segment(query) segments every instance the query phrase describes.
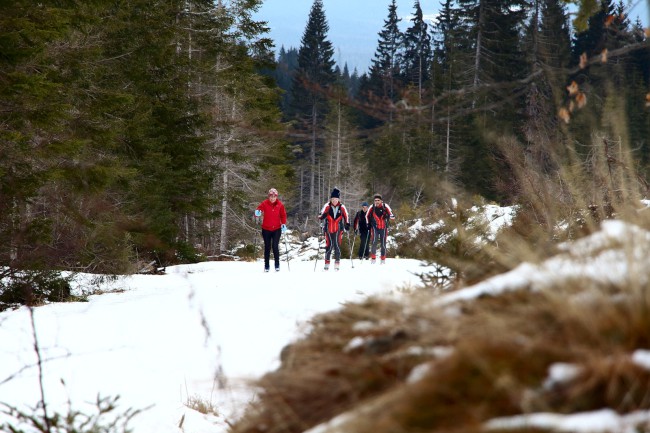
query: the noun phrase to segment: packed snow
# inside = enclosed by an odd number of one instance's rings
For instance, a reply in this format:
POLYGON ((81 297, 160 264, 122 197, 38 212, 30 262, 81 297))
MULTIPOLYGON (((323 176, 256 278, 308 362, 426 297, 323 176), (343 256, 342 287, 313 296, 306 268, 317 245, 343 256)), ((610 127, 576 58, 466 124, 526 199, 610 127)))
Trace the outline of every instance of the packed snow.
MULTIPOLYGON (((97 396, 119 396, 120 409, 145 409, 129 423, 135 433, 155 433, 178 432, 181 418, 185 432, 215 432, 227 430, 227 422, 235 419, 255 393, 248 382, 278 367, 280 350, 304 332, 310 318, 318 313, 333 310, 348 302, 361 301, 372 294, 399 294, 398 289, 420 285, 418 274, 426 269, 417 260, 389 259, 385 265, 343 259, 340 271, 323 271, 322 248, 319 262, 312 260, 283 260, 280 272, 263 273, 263 262, 213 262, 167 267, 165 275, 134 275, 100 283, 95 288, 109 293, 90 296, 88 302, 51 304, 33 309, 37 340, 43 360, 45 398, 50 412, 67 413, 68 399, 74 410, 91 410, 97 396), (191 399, 198 399, 217 409, 218 416, 199 414, 184 405, 191 399)), ((20 407, 35 406, 40 399, 37 363, 29 309, 0 312, 0 402, 20 407)), ((91 275, 78 275, 77 280, 87 291, 91 275)), ((0 413, 0 424, 8 419, 0 413)))

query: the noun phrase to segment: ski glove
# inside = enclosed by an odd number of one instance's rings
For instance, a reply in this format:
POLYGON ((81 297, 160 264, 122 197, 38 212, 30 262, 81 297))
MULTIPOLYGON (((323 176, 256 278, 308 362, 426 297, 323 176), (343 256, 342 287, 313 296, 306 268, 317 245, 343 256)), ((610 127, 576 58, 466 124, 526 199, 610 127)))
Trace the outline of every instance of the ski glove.
POLYGON ((257 209, 254 213, 256 217, 258 217, 262 215, 262 214, 261 210, 257 209))
POLYGON ((351 224, 347 223, 345 225, 345 230, 347 233, 350 229, 350 225, 351 224))
POLYGON ((286 232, 287 228, 285 224, 282 224, 281 227, 281 232, 284 233, 286 232))

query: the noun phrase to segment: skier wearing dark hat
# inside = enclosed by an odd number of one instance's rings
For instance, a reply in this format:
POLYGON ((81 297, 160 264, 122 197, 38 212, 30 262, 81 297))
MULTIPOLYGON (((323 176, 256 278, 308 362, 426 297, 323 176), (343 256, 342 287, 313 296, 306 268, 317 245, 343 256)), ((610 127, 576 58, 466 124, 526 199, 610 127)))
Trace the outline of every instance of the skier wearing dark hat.
POLYGON ((386 241, 388 230, 388 221, 395 218, 389 205, 384 203, 380 194, 375 194, 373 200, 373 204, 367 211, 365 218, 371 229, 371 241, 372 245, 371 252, 371 263, 375 264, 376 260, 377 243, 380 242, 380 254, 381 264, 385 264, 386 254, 386 241))
POLYGON ((361 203, 361 209, 356 214, 353 222, 354 234, 360 234, 360 244, 358 252, 358 259, 368 259, 370 255, 370 244, 369 240, 370 232, 370 228, 365 217, 369 206, 365 201, 361 203))
POLYGON ((340 202, 340 191, 335 187, 330 195, 330 199, 323 207, 318 218, 322 221, 322 227, 326 239, 325 262, 324 271, 329 269, 332 250, 334 250, 334 269, 339 271, 341 252, 340 247, 344 230, 348 231, 350 227, 348 213, 346 207, 340 202))

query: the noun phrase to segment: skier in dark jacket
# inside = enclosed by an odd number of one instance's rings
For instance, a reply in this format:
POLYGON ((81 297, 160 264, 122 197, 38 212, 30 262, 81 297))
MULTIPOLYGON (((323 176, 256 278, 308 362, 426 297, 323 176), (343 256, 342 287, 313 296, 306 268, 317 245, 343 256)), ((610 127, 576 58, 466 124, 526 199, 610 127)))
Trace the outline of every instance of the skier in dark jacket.
POLYGON ((361 205, 361 209, 356 214, 353 223, 354 233, 360 235, 360 244, 358 252, 358 259, 368 259, 370 256, 370 242, 369 238, 370 234, 370 228, 365 217, 369 207, 368 203, 364 201, 361 205))
POLYGON ((324 271, 329 269, 332 250, 334 251, 334 269, 339 271, 341 252, 340 247, 344 230, 348 231, 350 228, 349 218, 346 207, 340 201, 340 191, 335 187, 331 194, 330 199, 323 207, 318 218, 322 221, 322 226, 326 240, 325 261, 324 271))
POLYGON ((376 263, 376 257, 377 243, 380 242, 380 254, 381 264, 385 264, 386 254, 386 241, 388 230, 388 223, 390 220, 395 218, 389 205, 384 203, 380 194, 375 194, 374 196, 373 205, 368 210, 366 214, 366 221, 369 225, 371 229, 371 240, 372 244, 371 253, 371 263, 376 263))
POLYGON ((276 271, 280 270, 279 242, 282 233, 286 232, 286 227, 287 217, 285 208, 283 204, 278 198, 278 192, 275 188, 271 188, 268 192, 268 198, 262 201, 258 206, 254 213, 259 219, 263 214, 262 225, 262 235, 264 242, 264 272, 268 272, 270 265, 270 251, 273 250, 275 266, 276 271))

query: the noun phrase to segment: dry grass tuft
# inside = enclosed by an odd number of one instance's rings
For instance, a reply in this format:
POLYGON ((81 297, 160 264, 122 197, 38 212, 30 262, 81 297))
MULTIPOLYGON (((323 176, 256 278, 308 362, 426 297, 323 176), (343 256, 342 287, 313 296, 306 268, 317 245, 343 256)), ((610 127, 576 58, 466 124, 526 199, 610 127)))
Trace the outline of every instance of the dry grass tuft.
POLYGON ((441 307, 435 305, 436 296, 420 292, 409 295, 403 304, 375 299, 359 305, 348 305, 340 311, 315 317, 310 334, 286 350, 282 368, 265 376, 258 384, 263 390, 260 400, 231 431, 236 432, 302 432, 346 412, 337 426, 323 427, 323 432, 369 433, 386 432, 479 432, 485 422, 493 418, 536 412, 572 413, 609 407, 621 413, 650 408, 650 373, 631 361, 630 354, 637 348, 650 347, 650 317, 647 313, 650 306, 645 291, 613 286, 604 290, 584 278, 537 292, 534 287, 441 307), (568 381, 552 380, 548 371, 558 363, 574 365, 579 373, 568 381), (427 365, 426 373, 418 379, 408 378, 415 366, 427 365), (440 356, 435 348, 451 348, 449 356, 440 356))
POLYGON ((200 413, 207 415, 211 415, 218 416, 219 414, 218 410, 214 404, 200 397, 201 396, 194 396, 188 397, 187 401, 183 404, 187 407, 200 413))
POLYGON ((254 408, 233 430, 239 432, 297 432, 329 419, 339 413, 351 409, 358 403, 404 381, 407 375, 415 365, 421 362, 422 356, 414 355, 392 356, 414 339, 418 331, 401 312, 402 308, 398 303, 372 299, 362 304, 349 304, 339 312, 320 315, 311 321, 311 330, 306 338, 285 348, 281 354, 282 363, 281 368, 264 376, 258 384, 263 390, 254 408))
POLYGON ((650 408, 650 371, 642 368, 633 363, 628 355, 619 355, 610 357, 589 359, 580 365, 581 369, 579 376, 569 382, 555 387, 546 393, 545 398, 552 410, 561 413, 573 413, 608 407, 620 413, 629 413, 642 408, 650 408))

